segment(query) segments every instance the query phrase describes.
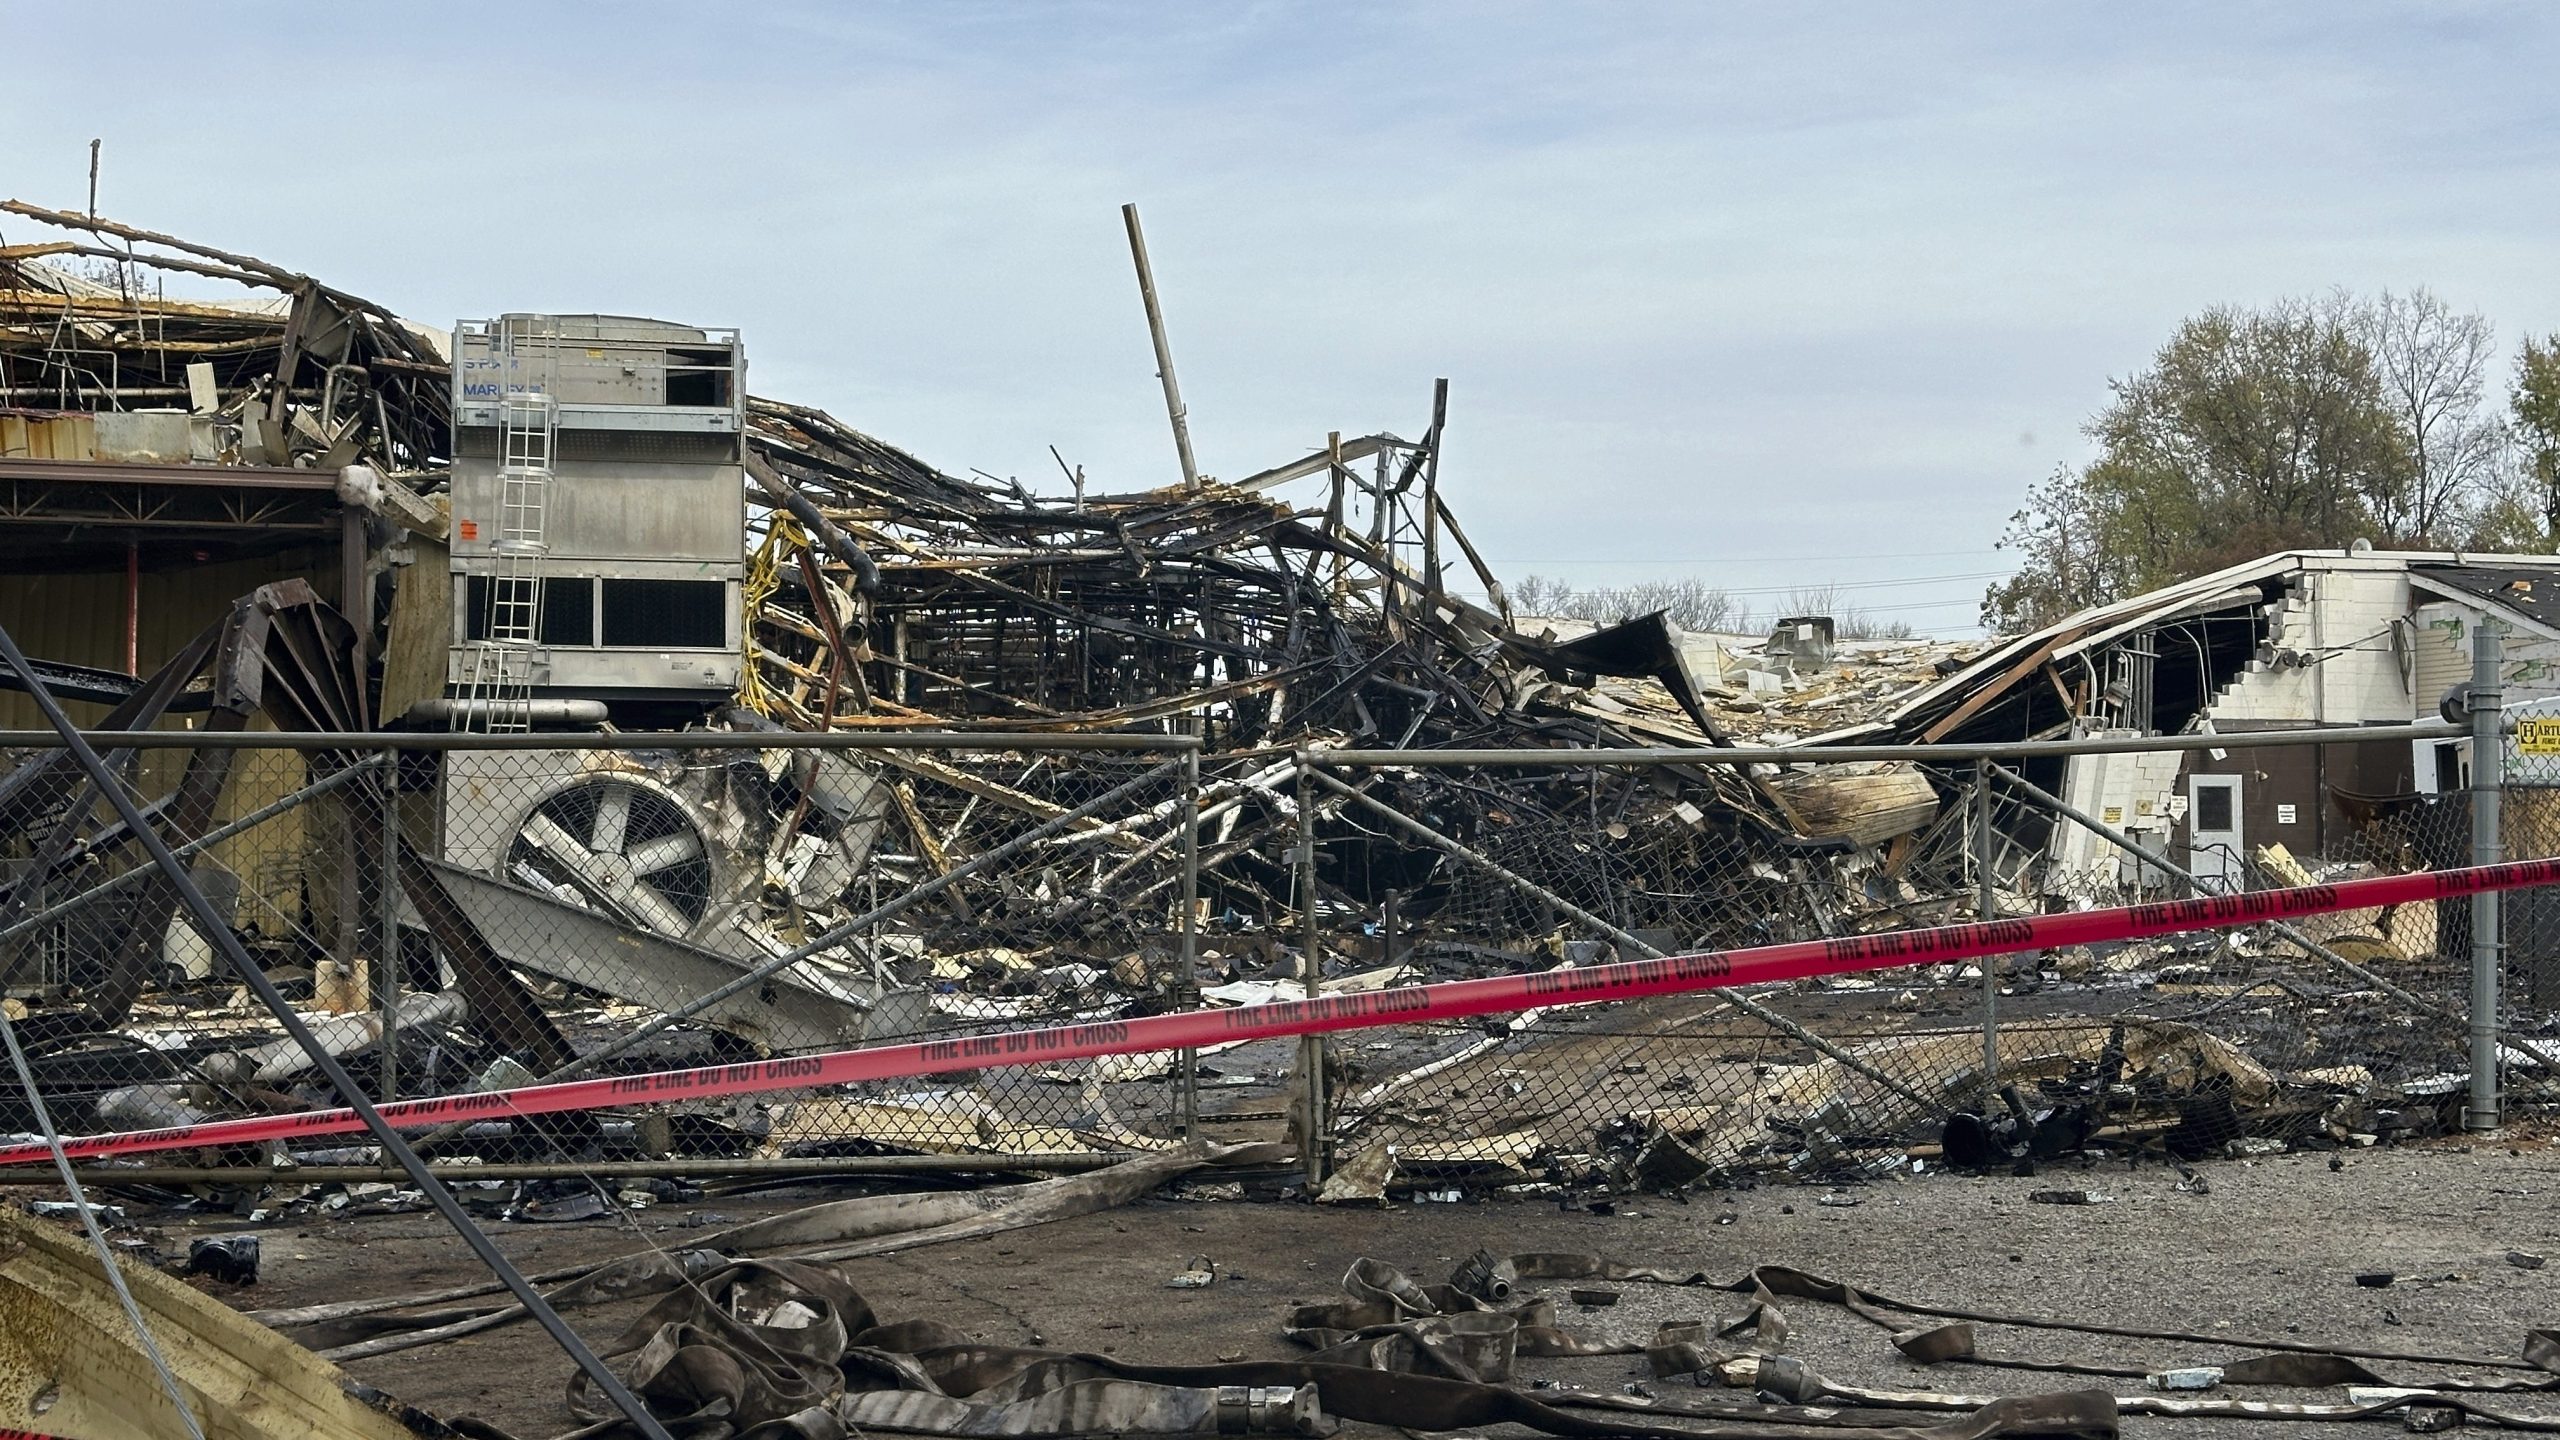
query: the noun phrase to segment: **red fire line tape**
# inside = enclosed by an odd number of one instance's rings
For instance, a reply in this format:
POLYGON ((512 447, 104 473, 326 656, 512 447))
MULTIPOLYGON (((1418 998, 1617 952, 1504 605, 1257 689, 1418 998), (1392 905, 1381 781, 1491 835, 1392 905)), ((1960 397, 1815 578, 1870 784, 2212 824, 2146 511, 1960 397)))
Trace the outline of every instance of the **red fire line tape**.
MULTIPOLYGON (((1902 931, 1276 1002, 1241 1009, 1205 1010, 814 1054, 751 1063, 666 1071, 390 1103, 378 1107, 384 1118, 403 1129, 462 1121, 514 1118, 656 1101, 735 1095, 1103 1056, 1647 997, 2216 928, 2560 882, 2560 860, 2538 860, 2200 899, 1902 931)), ((67 1139, 64 1148, 75 1158, 340 1134, 365 1128, 352 1111, 339 1109, 67 1139)), ((0 1165, 48 1160, 45 1144, 0 1146, 0 1165)))

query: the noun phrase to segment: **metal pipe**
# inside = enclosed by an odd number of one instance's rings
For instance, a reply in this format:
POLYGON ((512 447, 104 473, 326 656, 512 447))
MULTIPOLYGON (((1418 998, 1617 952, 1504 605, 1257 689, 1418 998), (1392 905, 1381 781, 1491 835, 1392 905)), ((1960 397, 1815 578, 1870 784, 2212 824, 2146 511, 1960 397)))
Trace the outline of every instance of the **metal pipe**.
MULTIPOLYGON (((372 756, 357 760, 320 781, 305 786, 175 848, 172 853, 184 860, 349 783, 384 762, 381 756, 372 756)), ((0 929, 0 944, 5 944, 53 920, 115 892, 140 884, 157 873, 149 867, 138 867, 123 872, 54 905, 0 929)))
POLYGON ((746 470, 771 499, 785 508, 804 528, 854 573, 857 592, 865 596, 877 596, 881 588, 879 569, 875 560, 760 454, 749 449, 746 459, 746 470))
MULTIPOLYGON (((964 752, 1055 751, 1177 752, 1202 746, 1197 735, 1165 734, 919 730, 802 732, 776 731, 700 731, 598 734, 589 733, 303 732, 123 731, 72 731, 85 743, 127 749, 207 749, 347 750, 392 747, 413 751, 718 750, 928 750, 964 752)), ((0 730, 0 748, 61 748, 64 735, 46 730, 0 730)))
POLYGON ((452 1192, 428 1173, 425 1163, 377 1111, 337 1058, 319 1041, 243 945, 97 753, 83 738, 5 628, 0 626, 0 659, 18 674, 25 689, 90 779, 105 795, 156 866, 203 937, 220 953, 326 1080, 442 1216, 610 1401, 650 1440, 673 1440, 664 1427, 562 1318, 464 1210, 452 1192))
MULTIPOLYGON (((1569 918, 1648 958, 1665 958, 1666 953, 1637 936, 1412 819, 1330 775, 1308 768, 1304 772, 1323 787, 1356 801, 1390 823, 1443 852, 1479 868, 1558 910, 1569 918)), ((1780 1032, 1922 1108, 1929 1115, 1944 1115, 1946 1107, 1804 1026, 1735 991, 1721 988, 1709 992, 1715 999, 1734 1006, 1780 1032)))
MULTIPOLYGON (((2201 888, 2201 879, 2163 854, 2147 850, 2130 837, 2027 780, 2022 774, 1993 762, 1992 772, 2026 797, 2133 855, 2139 861, 2201 888)), ((2414 993, 2313 939, 2308 933, 2287 921, 2264 921, 2268 929, 2351 976, 2419 1012, 2447 1020, 2461 1019, 2451 1009, 2414 993)), ((2559 1074, 2560 1062, 2534 1044, 2519 1038, 2507 1042, 2559 1074)))
POLYGON ((1121 207, 1130 245, 1186 491, 1196 491, 1200 484, 1187 425, 1187 412, 1180 395, 1158 297, 1136 205, 1132 202, 1121 207))
MULTIPOLYGON (((1057 1152, 1014 1155, 886 1155, 851 1157, 771 1158, 692 1157, 581 1163, 571 1161, 479 1163, 439 1162, 427 1167, 441 1181, 714 1176, 725 1177, 985 1174, 990 1173, 1075 1173, 1106 1168, 1132 1157, 1121 1152, 1057 1152)), ((93 1186, 366 1183, 407 1178, 398 1166, 351 1164, 287 1165, 244 1164, 229 1166, 88 1166, 75 1169, 77 1177, 93 1186)), ((0 1166, 0 1187, 59 1184, 56 1174, 35 1166, 0 1166)))
POLYGON ((1440 509, 1438 501, 1437 477, 1447 409, 1448 380, 1444 377, 1436 380, 1429 445, 1422 478, 1423 491, 1422 544, 1424 591, 1426 610, 1437 606, 1442 592, 1442 579, 1439 561, 1438 532, 1440 509))
MULTIPOLYGON (((2504 859, 2501 819, 2504 747, 2502 674, 2504 623, 2484 613, 2474 629, 2473 676, 2467 704, 2472 736, 2471 779, 2472 864, 2496 864, 2504 859)), ((2464 1124, 2471 1131, 2496 1130, 2502 1119, 2500 1025, 2503 908, 2497 896, 2479 895, 2471 899, 2472 944, 2469 1019, 2470 1078, 2464 1124)))
MULTIPOLYGON (((914 731, 577 733, 293 732, 78 731, 87 742, 129 749, 252 749, 341 750, 389 746, 422 751, 704 750, 823 749, 868 750, 1177 752, 1202 746, 1200 737, 1182 734, 965 731, 914 731)), ((1887 760, 1950 764, 1992 759, 2471 738, 2467 726, 2425 724, 2169 736, 2092 737, 2083 740, 1984 744, 1699 748, 1668 747, 1436 750, 1335 749, 1311 752, 1319 768, 1598 768, 1679 765, 1816 764, 1887 760)), ((63 740, 51 731, 0 730, 0 748, 58 748, 63 740)))
MULTIPOLYGON (((1992 859, 1995 832, 1992 802, 1991 761, 1979 758, 1975 763, 1977 919, 1985 924, 1997 919, 1996 889, 1992 859)), ((2000 1066, 1997 1029, 1998 974, 2001 956, 1984 956, 1981 963, 1983 987, 1983 1113, 1988 1114, 1998 1092, 2000 1066)))
POLYGON ((540 725, 594 727, 610 719, 610 709, 604 701, 588 697, 540 697, 503 702, 487 697, 438 697, 425 698, 412 705, 401 718, 407 722, 444 728, 457 720, 465 722, 485 721, 498 714, 502 705, 509 719, 540 725))
POLYGON ((2172 736, 2099 736, 2076 740, 1949 744, 1835 745, 1780 747, 1676 748, 1671 747, 1411 750, 1335 749, 1312 752, 1315 763, 1324 768, 1581 768, 1678 765, 1784 765, 1899 760, 1931 764, 1956 764, 1988 759, 2249 748, 2469 738, 2466 727, 2433 722, 2419 724, 2172 736))

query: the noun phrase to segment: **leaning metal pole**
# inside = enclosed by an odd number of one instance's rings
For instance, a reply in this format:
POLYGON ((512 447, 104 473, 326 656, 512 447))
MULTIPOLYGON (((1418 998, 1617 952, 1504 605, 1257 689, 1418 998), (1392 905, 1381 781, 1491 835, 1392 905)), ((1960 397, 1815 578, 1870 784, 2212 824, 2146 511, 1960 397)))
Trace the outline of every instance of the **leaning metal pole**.
POLYGON ((1130 244, 1186 491, 1197 491, 1199 483, 1187 421, 1187 411, 1180 394, 1154 280, 1136 205, 1123 204, 1122 213, 1130 244))
POLYGON ((103 793, 177 895, 189 918, 244 982, 450 1226, 635 1427, 652 1440, 673 1440, 645 1404, 622 1383, 464 1211, 456 1197, 379 1113, 345 1068, 318 1040, 262 970, 93 747, 87 743, 5 628, 0 626, 0 659, 19 675, 26 690, 96 787, 103 793))
MULTIPOLYGON (((2505 626, 2484 613, 2474 630, 2473 676, 2466 705, 2471 726, 2471 852, 2473 865, 2499 863, 2504 857, 2501 823, 2504 747, 2501 664, 2505 626)), ((2495 1130, 2502 1118, 2499 1018, 2501 983, 2503 905, 2497 897, 2483 895, 2471 900, 2472 942, 2469 1027, 2470 1077, 2464 1128, 2474 1131, 2495 1130)))

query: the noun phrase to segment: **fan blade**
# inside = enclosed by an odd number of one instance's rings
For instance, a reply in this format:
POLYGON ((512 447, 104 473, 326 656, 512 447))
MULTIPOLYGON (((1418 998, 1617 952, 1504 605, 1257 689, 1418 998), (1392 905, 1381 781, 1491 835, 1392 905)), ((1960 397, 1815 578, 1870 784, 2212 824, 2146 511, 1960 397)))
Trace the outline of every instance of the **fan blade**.
POLYGON ((601 786, 591 833, 590 847, 599 853, 618 854, 624 853, 632 798, 632 788, 622 783, 608 782, 601 786))
POLYGON ((702 837, 689 829, 673 834, 643 841, 629 849, 628 857, 635 872, 644 876, 652 875, 700 856, 705 852, 702 837))

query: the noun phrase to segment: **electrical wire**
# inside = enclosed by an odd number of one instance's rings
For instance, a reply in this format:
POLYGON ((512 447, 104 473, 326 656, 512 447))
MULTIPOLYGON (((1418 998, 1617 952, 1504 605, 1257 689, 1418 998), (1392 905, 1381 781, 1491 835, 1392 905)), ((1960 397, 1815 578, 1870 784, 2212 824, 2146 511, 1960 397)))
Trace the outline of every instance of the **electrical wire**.
POLYGON ((69 1160, 58 1129, 41 1094, 15 1030, 4 1010, 0 1010, 0 1037, 53 1158, 54 1165, 100 1260, 104 1275, 135 1330, 137 1339, 192 1440, 205 1440, 205 1432, 187 1402, 184 1391, 152 1334, 119 1268, 111 1248, 69 1160))
POLYGON ((1997 546, 1977 549, 1940 552, 1904 552, 1853 555, 1831 554, 1803 556, 1740 555, 1728 556, 1686 556, 1667 561, 1632 559, 1521 559, 1505 557, 1495 563, 1505 566, 1538 565, 1593 567, 1672 566, 1690 564, 1803 563, 1923 558, 1950 558, 1998 554, 1997 546))

